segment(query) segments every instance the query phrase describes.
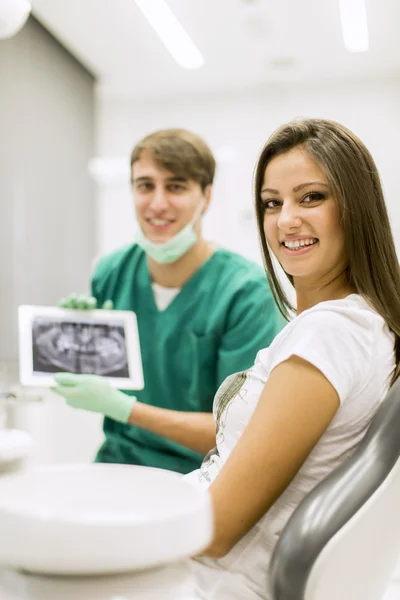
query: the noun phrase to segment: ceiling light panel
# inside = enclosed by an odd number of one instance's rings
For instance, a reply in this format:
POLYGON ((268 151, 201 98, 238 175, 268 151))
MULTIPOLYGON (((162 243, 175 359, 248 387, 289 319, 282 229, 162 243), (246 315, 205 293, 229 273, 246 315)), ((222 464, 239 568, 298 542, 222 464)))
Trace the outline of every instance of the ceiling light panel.
POLYGON ((168 5, 164 0, 135 0, 136 4, 140 9, 163 43, 173 57, 180 66, 187 69, 195 69, 199 68, 204 64, 204 60, 201 54, 168 5))

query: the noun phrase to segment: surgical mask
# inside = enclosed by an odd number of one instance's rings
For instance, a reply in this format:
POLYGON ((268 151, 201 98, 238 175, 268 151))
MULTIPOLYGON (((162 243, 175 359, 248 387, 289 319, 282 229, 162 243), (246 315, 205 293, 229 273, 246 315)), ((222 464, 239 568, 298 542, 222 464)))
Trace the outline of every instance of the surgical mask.
POLYGON ((194 214, 193 218, 177 234, 167 241, 159 243, 150 241, 140 227, 137 233, 135 241, 149 256, 158 263, 173 263, 183 256, 189 250, 193 247, 197 240, 197 235, 194 229, 194 225, 199 217, 204 205, 202 201, 194 214))

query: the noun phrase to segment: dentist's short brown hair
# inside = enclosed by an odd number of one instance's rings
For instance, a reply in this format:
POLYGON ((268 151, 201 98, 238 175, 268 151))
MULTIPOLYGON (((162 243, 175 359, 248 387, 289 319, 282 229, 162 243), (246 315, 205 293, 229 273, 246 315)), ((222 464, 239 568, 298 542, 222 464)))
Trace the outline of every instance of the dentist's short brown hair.
POLYGON ((203 191, 208 185, 212 184, 215 176, 216 161, 209 147, 201 137, 184 129, 171 128, 157 131, 147 136, 138 142, 132 151, 130 159, 131 171, 135 162, 139 160, 143 153, 148 152, 159 167, 168 170, 178 177, 194 180, 199 183, 203 191))

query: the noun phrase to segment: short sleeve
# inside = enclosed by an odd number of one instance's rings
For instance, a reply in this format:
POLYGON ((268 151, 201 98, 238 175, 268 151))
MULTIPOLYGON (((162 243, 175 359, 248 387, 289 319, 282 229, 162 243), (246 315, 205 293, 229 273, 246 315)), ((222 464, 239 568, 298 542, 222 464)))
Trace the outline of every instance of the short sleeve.
POLYGON ((309 362, 322 372, 337 392, 341 403, 357 389, 363 387, 368 381, 373 355, 373 323, 367 312, 349 308, 340 312, 328 309, 311 312, 297 318, 297 322, 280 347, 271 359, 270 370, 286 360, 292 356, 297 356, 309 362))

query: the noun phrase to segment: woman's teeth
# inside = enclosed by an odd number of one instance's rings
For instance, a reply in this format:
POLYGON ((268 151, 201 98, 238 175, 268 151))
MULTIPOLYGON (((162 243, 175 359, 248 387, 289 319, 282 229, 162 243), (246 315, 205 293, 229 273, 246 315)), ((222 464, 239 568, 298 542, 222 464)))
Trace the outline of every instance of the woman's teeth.
POLYGON ((310 239, 305 239, 293 241, 285 241, 284 244, 286 248, 293 249, 297 249, 301 248, 305 246, 309 246, 315 244, 318 240, 315 238, 308 238, 310 239))

